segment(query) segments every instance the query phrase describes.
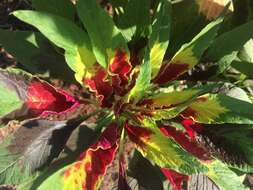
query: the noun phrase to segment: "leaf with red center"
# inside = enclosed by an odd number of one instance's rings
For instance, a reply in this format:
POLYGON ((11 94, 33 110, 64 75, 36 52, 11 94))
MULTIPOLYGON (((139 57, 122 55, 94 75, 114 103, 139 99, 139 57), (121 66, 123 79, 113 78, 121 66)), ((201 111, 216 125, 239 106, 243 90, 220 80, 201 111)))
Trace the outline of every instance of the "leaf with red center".
POLYGON ((91 91, 95 92, 96 95, 100 102, 103 107, 110 107, 112 106, 112 102, 111 100, 113 92, 113 88, 110 83, 111 82, 107 81, 107 77, 108 75, 106 70, 99 65, 98 64, 94 66, 94 74, 90 74, 90 76, 86 76, 83 80, 84 84, 88 86, 91 91))
POLYGON ((227 96, 223 94, 209 94, 202 96, 197 99, 189 105, 187 109, 180 114, 185 118, 191 118, 200 123, 212 124, 223 123, 229 123, 248 124, 252 124, 253 120, 252 109, 253 111, 253 104, 237 99, 227 96))
POLYGON ((1 98, 1 105, 0 118, 2 119, 23 118, 33 117, 42 115, 55 114, 61 114, 69 111, 76 108, 79 104, 74 98, 62 90, 58 90, 46 82, 33 78, 31 75, 20 70, 12 69, 6 70, 0 70, 0 76, 1 80, 0 84, 1 98))
POLYGON ((188 182, 189 178, 189 176, 181 174, 173 170, 168 169, 164 168, 161 169, 162 172, 165 176, 170 182, 174 190, 182 190, 182 186, 184 181, 187 182, 188 182))
POLYGON ((116 94, 123 96, 126 92, 126 85, 128 84, 129 76, 128 76, 132 68, 131 64, 129 62, 126 52, 122 50, 118 49, 115 54, 111 61, 109 68, 111 73, 112 73, 112 84, 116 94))
POLYGON ((200 146, 196 141, 195 139, 190 139, 186 134, 181 131, 180 131, 173 127, 169 126, 164 126, 160 128, 161 132, 165 135, 172 138, 179 144, 188 152, 198 158, 202 160, 210 160, 211 158, 208 152, 205 148, 200 146))
POLYGON ((153 81, 154 83, 163 84, 168 82, 177 78, 188 70, 193 68, 199 61, 202 55, 211 43, 214 38, 215 37, 221 23, 222 23, 223 19, 224 18, 220 17, 206 26, 198 35, 193 38, 191 42, 188 43, 183 45, 169 62, 164 64, 161 68, 157 76, 153 81))
POLYGON ((26 104, 28 108, 33 115, 42 115, 44 116, 48 114, 61 114, 69 111, 75 108, 78 104, 75 99, 64 91, 62 90, 57 90, 52 86, 45 82, 39 81, 34 81, 29 84, 27 91, 28 101, 27 99, 26 104))
POLYGON ((185 174, 190 174, 198 172, 205 171, 206 169, 197 159, 185 151, 172 139, 167 137, 161 133, 159 129, 155 128, 139 127, 131 125, 126 122, 125 128, 130 139, 132 141, 136 144, 137 149, 143 156, 152 161, 160 167, 163 168, 167 168, 172 169, 185 174))
POLYGON ((67 190, 95 190, 99 189, 99 187, 106 172, 107 168, 112 162, 115 156, 115 154, 118 148, 118 140, 119 134, 118 127, 116 123, 111 123, 104 131, 101 135, 97 142, 94 144, 81 155, 78 161, 60 170, 51 176, 46 180, 42 183, 38 190, 58 189, 67 190))

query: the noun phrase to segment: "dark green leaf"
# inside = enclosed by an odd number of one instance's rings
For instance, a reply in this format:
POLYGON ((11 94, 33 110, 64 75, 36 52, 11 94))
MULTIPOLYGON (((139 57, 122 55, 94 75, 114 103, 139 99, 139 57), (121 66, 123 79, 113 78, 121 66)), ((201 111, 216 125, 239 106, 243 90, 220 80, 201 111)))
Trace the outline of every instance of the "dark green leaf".
POLYGON ((65 65, 65 61, 63 56, 58 54, 44 37, 38 33, 31 32, 25 31, 14 31, 4 30, 0 29, 0 43, 5 49, 7 51, 15 57, 16 60, 22 64, 22 66, 30 72, 38 74, 38 73, 43 74, 47 72, 52 76, 57 78, 61 78, 65 80, 73 80, 73 74, 69 68, 65 65))
POLYGON ((54 14, 73 20, 75 15, 75 8, 71 0, 32 0, 32 6, 38 11, 48 12, 54 14))
POLYGON ((214 60, 218 60, 227 55, 232 53, 233 51, 237 51, 241 48, 242 48, 245 43, 253 36, 253 20, 240 26, 228 32, 224 33, 215 39, 213 43, 211 45, 207 53, 207 57, 209 57, 213 59, 214 60))

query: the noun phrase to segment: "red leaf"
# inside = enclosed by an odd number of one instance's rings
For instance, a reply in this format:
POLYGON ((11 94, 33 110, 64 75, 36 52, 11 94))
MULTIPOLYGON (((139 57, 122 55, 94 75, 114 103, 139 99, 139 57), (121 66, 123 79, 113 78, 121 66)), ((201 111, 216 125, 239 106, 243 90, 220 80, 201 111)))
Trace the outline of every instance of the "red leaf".
POLYGON ((189 176, 181 174, 173 170, 172 170, 165 168, 161 168, 162 173, 163 173, 170 182, 174 190, 182 190, 183 181, 187 181, 186 182, 189 180, 189 176))
POLYGON ((89 149, 82 154, 77 162, 65 170, 64 175, 64 179, 65 183, 70 185, 76 189, 91 190, 95 190, 100 184, 104 175, 105 175, 108 165, 111 164, 115 156, 115 154, 118 148, 118 142, 119 134, 118 127, 116 123, 111 123, 105 130, 100 137, 96 143, 92 145, 89 149), (78 180, 82 179, 82 181, 78 180))
POLYGON ((114 90, 115 88, 115 93, 121 96, 123 96, 127 91, 126 86, 128 83, 128 79, 129 79, 128 75, 130 72, 132 68, 131 64, 128 62, 126 53, 121 50, 117 50, 115 55, 110 66, 110 71, 113 75, 112 76, 112 83, 114 90))
POLYGON ((104 69, 99 65, 97 63, 94 69, 95 70, 95 74, 89 78, 84 78, 83 82, 90 88, 90 90, 96 93, 96 95, 101 103, 103 107, 110 107, 112 106, 112 102, 111 100, 113 92, 113 89, 109 81, 106 81, 106 79, 108 75, 105 69, 104 69))
POLYGON ((196 141, 197 140, 188 138, 186 134, 180 131, 176 130, 176 128, 169 126, 164 126, 160 128, 161 132, 165 135, 171 137, 176 141, 187 151, 198 158, 202 160, 209 160, 211 159, 209 154, 208 154, 207 150, 204 149, 204 147, 200 147, 196 141))
POLYGON ((125 125, 125 128, 130 139, 132 141, 136 144, 141 147, 145 146, 146 145, 142 142, 144 141, 148 141, 153 133, 152 131, 146 128, 133 126, 128 124, 127 122, 125 125))
POLYGON ((27 92, 28 98, 26 102, 26 104, 31 114, 36 115, 42 115, 44 116, 50 114, 62 114, 66 112, 70 111, 77 107, 79 104, 75 99, 64 91, 62 90, 57 90, 46 82, 34 81, 28 85, 27 92))
POLYGON ((175 64, 163 64, 157 76, 153 81, 155 83, 160 84, 164 84, 174 79, 175 79, 185 71, 188 70, 188 64, 181 64, 183 63, 178 64, 174 63, 175 64))

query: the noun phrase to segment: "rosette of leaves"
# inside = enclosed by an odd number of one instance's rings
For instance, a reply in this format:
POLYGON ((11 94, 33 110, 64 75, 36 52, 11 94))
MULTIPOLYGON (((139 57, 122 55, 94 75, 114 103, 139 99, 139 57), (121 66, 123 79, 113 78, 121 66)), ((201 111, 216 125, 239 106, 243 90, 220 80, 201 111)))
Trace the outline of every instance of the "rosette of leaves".
MULTIPOLYGON (((172 15, 172 11, 177 9, 178 4, 167 0, 153 1, 111 1, 113 13, 109 15, 95 0, 78 0, 75 5, 70 4, 67 0, 55 5, 55 9, 50 8, 49 0, 42 3, 34 0, 33 4, 37 10, 20 10, 13 13, 17 18, 33 26, 63 53, 66 63, 74 73, 76 80, 96 97, 95 101, 88 101, 106 112, 109 117, 103 118, 99 125, 101 133, 96 142, 84 151, 74 163, 67 165, 31 187, 41 190, 53 189, 58 190, 92 190, 99 189, 108 168, 115 159, 119 161, 118 189, 135 189, 128 182, 128 168, 125 163, 124 150, 124 142, 128 139, 135 145, 134 149, 139 152, 138 156, 153 167, 159 168, 158 172, 169 180, 174 189, 181 189, 184 181, 188 181, 191 175, 201 173, 209 178, 221 189, 248 189, 243 183, 243 174, 252 173, 252 143, 253 105, 249 102, 234 98, 218 91, 220 83, 201 82, 195 85, 187 81, 181 81, 184 85, 178 85, 189 70, 193 69, 205 56, 218 64, 229 57, 231 63, 237 55, 231 58, 229 55, 240 50, 243 46, 253 35, 253 20, 227 31, 219 31, 223 26, 223 21, 226 16, 226 7, 220 16, 207 17, 198 10, 198 18, 202 18, 207 25, 202 27, 191 39, 175 40, 170 32, 176 25, 172 19, 178 18, 172 15), (81 22, 74 23, 75 7, 81 22), (168 56, 165 52, 172 52, 180 44, 176 52, 168 56), (169 41, 178 43, 170 49, 169 41), (238 39, 230 39, 236 35, 238 39)), ((3 154, 11 157, 2 164, 14 160, 7 169, 1 164, 0 178, 2 183, 16 184, 22 181, 22 177, 18 176, 18 172, 26 172, 30 175, 43 167, 59 154, 71 133, 84 119, 80 117, 69 121, 28 120, 23 123, 21 128, 1 145, 3 154), (29 128, 44 127, 43 133, 33 136, 27 145, 16 151, 15 144, 18 140, 19 130, 29 131, 29 128), (42 153, 38 150, 42 145, 45 149, 42 153), (33 152, 41 159, 37 159, 33 152)), ((39 117, 50 114, 60 114, 76 108, 81 102, 61 90, 56 89, 47 83, 28 74, 20 73, 9 70, 1 70, 1 93, 3 93, 3 105, 8 105, 0 111, 3 122, 7 119, 39 117)), ((202 4, 195 0, 192 5, 200 9, 202 4)))

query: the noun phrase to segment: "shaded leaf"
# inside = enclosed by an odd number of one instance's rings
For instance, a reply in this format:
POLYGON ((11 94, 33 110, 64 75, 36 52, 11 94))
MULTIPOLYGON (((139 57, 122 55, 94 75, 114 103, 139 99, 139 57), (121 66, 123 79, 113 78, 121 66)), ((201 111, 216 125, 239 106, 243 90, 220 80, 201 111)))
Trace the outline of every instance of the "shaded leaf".
POLYGON ((101 135, 97 142, 94 144, 81 155, 78 161, 68 166, 67 166, 55 173, 47 179, 39 186, 38 190, 46 190, 50 188, 67 190, 72 189, 98 189, 108 166, 113 161, 116 151, 118 147, 117 140, 118 142, 118 128, 116 123, 111 123, 105 130, 101 135))
POLYGON ((59 16, 44 12, 41 12, 26 10, 22 11, 16 11, 13 13, 16 17, 25 22, 32 25, 40 30, 40 32, 44 35, 51 41, 58 46, 65 50, 65 58, 68 65, 76 74, 75 76, 78 82, 82 83, 82 79, 90 68, 96 61, 94 56, 91 50, 91 45, 87 34, 81 29, 69 20, 59 16))
POLYGON ((36 170, 49 163, 60 153, 73 130, 81 123, 82 119, 78 118, 67 121, 51 121, 40 119, 36 119, 24 121, 14 134, 6 138, 0 146, 0 183, 15 184, 17 185, 27 180, 32 173, 36 170))
POLYGON ((0 44, 4 47, 6 51, 14 56, 17 61, 21 63, 24 68, 30 72, 35 73, 43 74, 49 72, 50 76, 61 78, 65 80, 73 80, 73 74, 69 68, 65 64, 64 57, 58 54, 44 37, 40 34, 35 32, 21 31, 14 31, 4 30, 0 29, 0 44), (61 69, 58 68, 61 67, 61 69))
POLYGON ((74 19, 75 12, 75 8, 73 4, 70 0, 32 0, 32 6, 38 11, 46 12, 50 13, 64 17, 65 17, 72 20, 74 19))
POLYGON ((225 56, 226 55, 230 54, 234 51, 238 51, 253 35, 253 21, 251 21, 233 29, 228 32, 222 34, 217 37, 210 46, 207 52, 206 56, 213 60, 218 60, 225 56))
POLYGON ((199 133, 202 142, 205 142, 206 147, 208 147, 215 157, 226 162, 230 166, 246 172, 253 172, 253 161, 252 156, 253 152, 251 147, 252 147, 253 142, 252 140, 253 130, 252 126, 248 125, 242 125, 222 124, 220 125, 204 125, 202 129, 199 133))

